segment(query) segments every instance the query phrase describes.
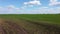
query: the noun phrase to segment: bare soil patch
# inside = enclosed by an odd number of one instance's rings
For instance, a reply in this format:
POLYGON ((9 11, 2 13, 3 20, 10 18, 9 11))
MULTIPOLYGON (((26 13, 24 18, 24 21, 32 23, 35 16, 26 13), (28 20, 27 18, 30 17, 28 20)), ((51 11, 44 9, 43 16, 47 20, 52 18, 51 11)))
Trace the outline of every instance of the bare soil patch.
POLYGON ((13 22, 8 20, 0 19, 0 34, 27 34, 27 30, 26 32, 25 29, 20 27, 20 26, 13 22))

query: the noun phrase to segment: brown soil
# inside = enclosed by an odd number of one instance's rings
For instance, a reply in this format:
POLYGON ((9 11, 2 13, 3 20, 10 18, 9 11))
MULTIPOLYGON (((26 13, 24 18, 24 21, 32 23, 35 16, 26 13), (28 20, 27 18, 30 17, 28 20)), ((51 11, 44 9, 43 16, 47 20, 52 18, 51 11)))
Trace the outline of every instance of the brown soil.
MULTIPOLYGON (((0 19, 0 34, 60 34, 60 27, 58 27, 57 25, 45 24, 41 22, 39 25, 37 22, 34 21, 29 21, 29 20, 22 20, 21 24, 19 25, 18 24, 16 24, 17 22, 16 23, 13 21, 12 20, 4 20, 4 19, 0 19), (24 24, 23 27, 25 27, 25 28, 20 27, 22 26, 22 22, 24 24), (35 27, 32 29, 32 27, 35 27), (26 28, 26 27, 28 27, 26 28), (21 25, 21 26, 20 25, 21 25), (37 27, 37 28, 36 28, 37 27), (28 28, 28 29, 27 28, 28 28), (30 29, 31 28, 31 29, 30 29), (27 32, 28 31, 28 32, 27 32)), ((21 21, 21 20, 20 20, 21 21)))
POLYGON ((15 23, 11 21, 0 19, 0 34, 27 34, 27 31, 23 28, 22 28, 18 25, 15 23))

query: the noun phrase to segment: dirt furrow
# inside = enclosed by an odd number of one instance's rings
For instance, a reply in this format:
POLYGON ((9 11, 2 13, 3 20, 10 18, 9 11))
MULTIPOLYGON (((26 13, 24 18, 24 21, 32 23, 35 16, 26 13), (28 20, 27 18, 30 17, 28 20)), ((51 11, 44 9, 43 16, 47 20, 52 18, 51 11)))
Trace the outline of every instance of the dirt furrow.
MULTIPOLYGON (((0 34, 27 34, 27 30, 26 32, 25 29, 16 24, 16 23, 4 20, 6 21, 2 22, 4 23, 0 22, 0 34)), ((2 21, 1 19, 0 21, 2 21)))
POLYGON ((8 24, 11 28, 15 29, 17 34, 24 34, 26 33, 27 34, 27 31, 24 30, 24 28, 20 28, 20 26, 15 23, 9 22, 8 21, 5 23, 9 23, 8 24), (23 32, 24 33, 22 33, 22 32, 23 32))
POLYGON ((5 33, 3 29, 1 25, 0 27, 0 34, 5 34, 6 32, 5 33))

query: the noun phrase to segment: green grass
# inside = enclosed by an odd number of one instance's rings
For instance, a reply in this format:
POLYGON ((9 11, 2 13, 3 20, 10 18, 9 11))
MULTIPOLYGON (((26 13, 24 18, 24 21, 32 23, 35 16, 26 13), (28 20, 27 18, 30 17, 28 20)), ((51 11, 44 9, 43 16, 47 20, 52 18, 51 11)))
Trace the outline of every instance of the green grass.
POLYGON ((60 24, 60 14, 7 14, 3 15, 5 14, 0 14, 0 18, 4 18, 11 19, 24 19, 31 20, 40 21, 44 21, 53 23, 60 24))

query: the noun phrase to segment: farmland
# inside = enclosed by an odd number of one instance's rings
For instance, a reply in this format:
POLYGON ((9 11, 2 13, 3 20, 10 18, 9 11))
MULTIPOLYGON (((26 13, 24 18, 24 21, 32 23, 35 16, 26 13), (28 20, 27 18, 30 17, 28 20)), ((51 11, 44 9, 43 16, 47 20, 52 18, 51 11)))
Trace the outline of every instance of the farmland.
POLYGON ((30 34, 39 34, 40 31, 45 31, 47 32, 49 32, 45 29, 49 30, 53 30, 51 31, 49 31, 50 32, 51 32, 51 34, 56 30, 58 33, 60 30, 59 26, 60 28, 60 14, 0 14, 0 18, 13 21, 13 22, 17 22, 15 23, 19 25, 28 31, 29 33, 30 34), (59 27, 56 26, 57 24, 58 26, 59 27), (51 29, 51 28, 52 28, 53 29, 51 29), (57 28, 59 29, 56 29, 57 28), (58 32, 58 30, 59 30, 59 31, 58 32))
POLYGON ((19 14, 21 15, 17 14, 9 14, 3 15, 4 14, 0 15, 1 18, 5 18, 10 19, 8 18, 12 19, 16 19, 14 20, 19 19, 23 19, 27 20, 40 21, 45 21, 53 23, 60 24, 60 14, 19 14))

